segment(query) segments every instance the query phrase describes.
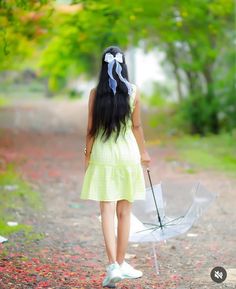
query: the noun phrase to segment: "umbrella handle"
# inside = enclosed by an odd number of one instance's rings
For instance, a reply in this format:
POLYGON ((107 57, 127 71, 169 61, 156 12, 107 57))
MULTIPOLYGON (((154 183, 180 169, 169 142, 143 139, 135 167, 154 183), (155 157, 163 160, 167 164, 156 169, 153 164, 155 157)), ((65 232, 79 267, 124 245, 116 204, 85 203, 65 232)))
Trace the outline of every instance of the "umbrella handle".
POLYGON ((152 183, 150 174, 150 170, 148 166, 146 170, 147 170, 147 171, 150 184, 153 197, 157 213, 159 224, 160 222, 160 227, 162 230, 163 226, 159 212, 156 199, 154 192, 152 183))

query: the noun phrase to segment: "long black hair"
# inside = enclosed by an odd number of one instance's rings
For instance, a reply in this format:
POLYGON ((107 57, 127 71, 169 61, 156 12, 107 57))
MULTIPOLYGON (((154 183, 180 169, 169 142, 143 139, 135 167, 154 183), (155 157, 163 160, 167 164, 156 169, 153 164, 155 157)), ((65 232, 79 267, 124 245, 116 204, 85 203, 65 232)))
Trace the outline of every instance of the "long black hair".
POLYGON ((125 133, 126 129, 126 123, 127 119, 131 117, 131 110, 129 102, 129 96, 127 87, 124 82, 121 81, 115 71, 116 67, 116 63, 114 64, 112 73, 114 78, 117 82, 116 92, 115 95, 109 85, 108 64, 105 60, 105 53, 111 53, 114 57, 117 53, 121 53, 122 55, 123 62, 120 64, 122 68, 122 76, 129 81, 127 67, 124 54, 119 47, 115 46, 111 46, 104 50, 102 57, 102 61, 100 74, 98 83, 96 88, 95 97, 92 114, 92 125, 89 134, 94 137, 96 137, 101 129, 102 131, 102 138, 106 141, 110 137, 113 132, 116 132, 116 141, 123 128, 125 133))

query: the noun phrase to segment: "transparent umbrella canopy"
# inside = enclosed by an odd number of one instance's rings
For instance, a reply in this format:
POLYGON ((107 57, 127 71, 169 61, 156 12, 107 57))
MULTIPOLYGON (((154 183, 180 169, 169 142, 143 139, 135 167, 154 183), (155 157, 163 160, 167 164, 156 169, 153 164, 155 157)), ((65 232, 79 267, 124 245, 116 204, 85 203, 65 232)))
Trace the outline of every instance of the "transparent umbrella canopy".
MULTIPOLYGON (((138 201, 134 201, 132 208, 131 225, 129 239, 130 242, 140 243, 151 242, 154 244, 159 241, 166 241, 167 239, 175 237, 188 231, 199 217, 204 213, 217 196, 217 194, 209 191, 199 182, 194 184, 186 180, 178 181, 177 180, 153 185, 152 182, 149 168, 147 170, 150 186, 146 188, 146 200, 138 201)), ((157 269, 157 262, 156 265, 156 271, 157 269)), ((153 248, 155 253, 154 245, 153 248)))
POLYGON ((132 242, 152 242, 166 240, 184 233, 190 229, 194 223, 203 213, 213 201, 217 195, 207 190, 201 183, 191 184, 188 182, 180 182, 174 181, 153 185, 150 176, 150 170, 147 169, 150 185, 146 190, 146 200, 142 201, 135 201, 133 205, 132 212, 133 213, 129 241, 132 242))

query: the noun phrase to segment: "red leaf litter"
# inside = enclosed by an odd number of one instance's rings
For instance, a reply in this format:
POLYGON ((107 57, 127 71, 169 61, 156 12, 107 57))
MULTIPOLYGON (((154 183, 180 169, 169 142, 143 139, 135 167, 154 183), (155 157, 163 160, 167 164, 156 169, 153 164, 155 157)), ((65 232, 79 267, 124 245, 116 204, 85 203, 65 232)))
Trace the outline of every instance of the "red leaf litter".
MULTIPOLYGON (((54 289, 101 289, 107 263, 107 259, 100 224, 98 220, 99 210, 97 204, 90 202, 80 202, 79 195, 84 172, 84 136, 81 131, 63 133, 7 130, 1 130, 0 139, 0 171, 4 171, 9 163, 13 163, 16 169, 25 179, 38 188, 45 205, 45 210, 37 216, 37 212, 31 216, 26 207, 22 215, 18 214, 26 223, 31 224, 39 232, 46 233, 44 238, 28 243, 20 233, 7 237, 10 241, 0 244, 0 289, 38 289, 43 288, 54 289)), ((224 226, 226 220, 224 215, 218 213, 217 206, 214 212, 218 222, 224 230, 224 238, 217 235, 218 231, 213 226, 205 228, 200 226, 193 229, 200 234, 197 239, 190 239, 181 236, 175 243, 175 250, 168 244, 158 244, 158 251, 157 258, 160 269, 160 275, 156 274, 153 256, 150 243, 135 247, 129 246, 129 253, 138 257, 132 258, 128 261, 144 272, 143 277, 135 280, 123 280, 117 284, 117 289, 138 289, 211 288, 212 281, 209 277, 205 284, 199 286, 199 276, 206 276, 206 271, 216 265, 234 264, 232 251, 235 246, 228 233, 228 227, 224 226)), ((161 148, 153 148, 150 152, 152 159, 158 159, 157 166, 152 169, 163 175, 167 169, 169 176, 177 173, 165 159, 170 150, 161 148)), ((232 190, 223 195, 229 197, 236 193, 232 190)), ((221 180, 213 176, 212 183, 217 184, 221 180)), ((207 221, 210 225, 211 220, 209 216, 207 221)), ((229 206, 234 202, 228 201, 229 206)))

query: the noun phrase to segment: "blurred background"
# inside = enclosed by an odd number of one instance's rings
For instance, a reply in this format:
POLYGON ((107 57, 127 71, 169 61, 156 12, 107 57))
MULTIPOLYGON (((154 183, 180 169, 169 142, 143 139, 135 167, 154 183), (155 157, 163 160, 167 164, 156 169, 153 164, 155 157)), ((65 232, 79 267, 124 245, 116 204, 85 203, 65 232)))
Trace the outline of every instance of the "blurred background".
POLYGON ((141 88, 144 109, 150 110, 148 122, 144 116, 144 121, 151 129, 147 131, 147 137, 157 138, 161 135, 184 135, 211 136, 208 141, 216 143, 219 138, 223 145, 229 145, 229 137, 235 135, 236 118, 235 69, 235 52, 234 3, 230 0, 221 0, 207 1, 203 0, 185 1, 168 0, 164 2, 147 0, 127 1, 79 1, 60 0, 22 1, 1 1, 0 20, 1 29, 0 38, 0 107, 16 102, 29 102, 47 99, 72 101, 87 100, 90 89, 96 84, 100 66, 102 52, 108 45, 118 45, 126 52, 130 79, 141 88))
POLYGON ((234 172, 236 168, 236 107, 235 74, 236 60, 235 55, 234 4, 231 0, 155 1, 148 0, 126 1, 88 1, 52 0, 30 1, 3 1, 0 5, 0 23, 1 27, 0 40, 0 128, 31 129, 38 131, 81 131, 80 138, 84 137, 89 90, 97 84, 102 52, 107 46, 118 45, 125 51, 129 70, 130 81, 136 83, 141 90, 142 104, 142 118, 145 130, 145 136, 149 145, 173 145, 178 151, 180 156, 196 166, 234 172))
MULTIPOLYGON (((87 119, 88 93, 97 83, 102 53, 109 45, 119 45, 125 53, 129 71, 130 81, 137 84, 141 91, 142 119, 147 148, 151 156, 153 181, 158 182, 166 178, 193 181, 200 179, 210 190, 220 192, 221 196, 206 216, 205 223, 193 227, 192 233, 163 245, 158 253, 158 258, 164 269, 159 278, 163 281, 163 288, 173 288, 177 281, 182 280, 185 288, 213 288, 212 281, 206 273, 216 265, 226 264, 235 274, 228 277, 229 286, 235 284, 236 276, 233 227, 224 225, 236 221, 235 209, 236 167, 236 92, 235 81, 236 63, 235 4, 233 0, 102 0, 98 1, 88 0, 75 1, 65 0, 9 0, 0 2, 0 255, 5 257, 0 259, 0 288, 10 288, 17 282, 34 289, 36 285, 58 289, 58 284, 72 288, 91 288, 91 276, 87 274, 92 265, 95 274, 102 274, 105 267, 97 261, 105 259, 102 237, 97 219, 98 209, 78 200, 84 173, 83 152, 87 119), (39 261, 50 263, 52 275, 48 277, 42 267, 31 270, 30 256, 34 257, 36 267, 39 261), (66 274, 71 270, 69 281, 62 281, 58 268, 66 274), (71 255, 64 263, 49 260, 49 256, 64 258, 71 255), (70 265, 80 274, 81 279, 65 264, 70 265), (14 267, 15 262, 24 268, 20 271, 14 267), (79 263, 75 260, 74 251, 79 254, 79 263), (19 261, 18 251, 22 253, 23 262, 19 261), (96 248, 92 255, 86 248, 96 248), (14 280, 16 269, 18 280, 14 280)), ((130 248, 129 258, 134 262, 137 254, 139 265, 144 271, 143 288, 154 288, 156 277, 151 276, 152 261, 148 258, 148 247, 130 248)), ((94 277, 94 288, 100 288, 100 281, 94 277)))
MULTIPOLYGON (((236 125, 236 110, 234 78, 235 72, 235 55, 234 6, 231 0, 222 0, 206 1, 202 0, 188 1, 140 1, 78 1, 60 0, 22 1, 3 1, 1 5, 1 45, 0 58, 1 104, 22 99, 56 98, 60 97, 65 99, 86 98, 91 87, 96 84, 102 52, 108 45, 118 45, 126 52, 131 81, 135 82, 141 89, 143 99, 147 106, 158 108, 162 111, 166 110, 170 124, 164 131, 172 130, 203 135, 210 133, 217 134, 224 131, 232 131, 236 125)), ((156 121, 163 123, 157 117, 156 121)))

